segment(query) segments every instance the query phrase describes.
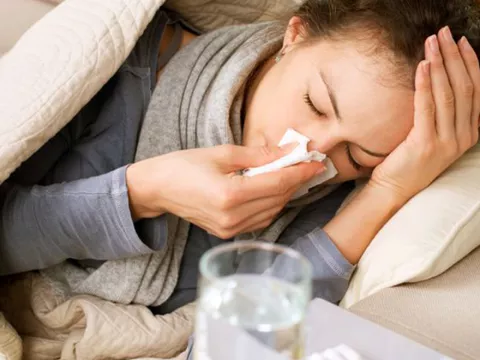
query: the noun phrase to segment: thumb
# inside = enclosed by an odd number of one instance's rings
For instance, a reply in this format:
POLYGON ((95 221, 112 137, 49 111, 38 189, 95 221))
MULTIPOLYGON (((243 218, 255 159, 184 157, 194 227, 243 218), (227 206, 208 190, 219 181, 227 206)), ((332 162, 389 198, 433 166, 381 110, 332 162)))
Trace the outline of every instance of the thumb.
POLYGON ((288 154, 295 149, 298 143, 294 142, 278 147, 258 146, 260 147, 232 146, 223 147, 223 152, 221 155, 221 164, 224 170, 231 172, 253 167, 261 166, 276 160, 288 154))

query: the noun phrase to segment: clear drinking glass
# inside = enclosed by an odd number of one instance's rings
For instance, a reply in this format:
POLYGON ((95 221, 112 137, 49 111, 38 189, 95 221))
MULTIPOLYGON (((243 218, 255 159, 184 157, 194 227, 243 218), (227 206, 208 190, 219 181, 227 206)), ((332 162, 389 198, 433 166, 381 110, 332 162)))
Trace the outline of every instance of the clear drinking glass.
POLYGON ((285 360, 302 359, 304 350, 304 318, 311 295, 311 285, 312 271, 310 262, 298 252, 286 247, 259 241, 238 241, 213 248, 204 254, 200 262, 200 274, 195 333, 194 360, 285 360))

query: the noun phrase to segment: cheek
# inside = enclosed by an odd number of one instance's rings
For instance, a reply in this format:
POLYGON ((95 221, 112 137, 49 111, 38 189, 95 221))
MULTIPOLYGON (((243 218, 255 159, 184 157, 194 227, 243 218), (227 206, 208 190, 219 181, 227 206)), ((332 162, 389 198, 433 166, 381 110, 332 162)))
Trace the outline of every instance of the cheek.
POLYGON ((313 139, 329 137, 326 127, 329 122, 319 119, 311 110, 305 102, 303 97, 306 93, 307 88, 305 77, 302 73, 298 71, 299 66, 286 62, 284 64, 280 63, 276 65, 264 79, 255 107, 258 110, 255 115, 257 128, 262 134, 268 145, 276 145, 280 140, 288 128, 292 128, 301 133, 313 139))
POLYGON ((284 85, 279 89, 273 89, 268 95, 268 100, 264 102, 264 113, 262 117, 263 131, 269 144, 277 144, 283 136, 288 128, 292 128, 301 133, 314 139, 317 132, 314 125, 319 122, 315 120, 313 115, 304 103, 300 92, 296 92, 284 85))

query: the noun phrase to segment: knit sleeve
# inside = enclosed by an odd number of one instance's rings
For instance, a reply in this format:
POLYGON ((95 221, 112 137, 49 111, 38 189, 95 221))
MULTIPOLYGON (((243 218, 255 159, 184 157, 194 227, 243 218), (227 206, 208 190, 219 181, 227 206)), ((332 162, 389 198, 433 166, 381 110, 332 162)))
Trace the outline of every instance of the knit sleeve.
POLYGON ((299 238, 290 246, 304 255, 311 263, 313 267, 313 283, 312 294, 314 298, 318 297, 333 303, 339 303, 348 288, 349 282, 355 267, 346 260, 326 233, 319 227, 314 230, 299 238))
POLYGON ((165 239, 167 230, 165 218, 157 219, 156 238, 142 241, 136 229, 130 213, 125 175, 126 166, 106 174, 76 181, 46 186, 23 187, 6 183, 0 187, 0 275, 15 273, 36 269, 41 269, 61 262, 67 259, 86 259, 109 260, 135 256, 158 250, 165 244, 165 239))

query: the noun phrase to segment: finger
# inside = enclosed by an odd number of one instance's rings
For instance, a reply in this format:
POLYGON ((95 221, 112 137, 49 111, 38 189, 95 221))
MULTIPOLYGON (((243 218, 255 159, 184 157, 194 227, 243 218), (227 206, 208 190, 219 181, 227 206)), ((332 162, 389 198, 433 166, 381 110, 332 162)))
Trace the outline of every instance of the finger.
POLYGON ((230 211, 216 217, 215 221, 216 222, 208 225, 211 226, 219 225, 225 229, 235 229, 235 231, 241 228, 264 221, 280 212, 291 199, 298 188, 299 187, 293 187, 286 193, 268 197, 258 198, 236 206, 230 211))
POLYGON ((453 93, 454 97, 455 121, 455 127, 458 144, 466 147, 470 147, 471 135, 470 137, 473 93, 473 84, 468 73, 459 49, 453 38, 452 34, 448 26, 440 30, 439 35, 439 40, 441 52, 444 60, 444 64, 453 93))
POLYGON ((435 105, 433 97, 430 76, 430 62, 426 60, 420 62, 417 68, 415 79, 414 109, 415 113, 414 118, 414 127, 422 134, 422 138, 427 141, 431 140, 436 135, 435 114, 435 105))
POLYGON ((266 146, 256 147, 250 147, 231 145, 225 145, 213 148, 216 151, 219 158, 219 162, 224 170, 228 172, 232 172, 253 167, 261 166, 276 160, 290 153, 298 144, 296 143, 291 143, 281 147, 270 147, 266 146))
POLYGON ((235 177, 238 182, 237 187, 240 196, 246 200, 251 200, 266 197, 281 195, 285 195, 311 179, 316 175, 325 171, 325 164, 313 161, 309 163, 302 163, 280 169, 276 171, 251 177, 247 177, 239 176, 235 177))
POLYGON ((250 219, 264 216, 265 213, 269 214, 274 210, 278 212, 284 207, 289 198, 285 196, 276 196, 274 197, 266 197, 257 199, 238 205, 227 211, 224 211, 213 219, 208 225, 211 226, 217 226, 225 230, 232 229, 236 229, 240 227, 244 227, 244 223, 252 224, 250 219))
POLYGON ((252 228, 258 229, 257 224, 269 224, 275 217, 282 210, 283 206, 278 204, 278 202, 267 208, 264 207, 265 203, 261 205, 263 210, 261 211, 257 208, 250 206, 248 214, 241 214, 236 211, 236 212, 229 214, 224 214, 217 217, 216 221, 212 221, 212 219, 202 224, 202 228, 206 229, 210 233, 224 239, 232 237, 245 232, 251 231, 252 228), (244 219, 240 221, 243 216, 244 219))
POLYGON ((279 215, 280 211, 274 213, 267 217, 263 218, 260 217, 256 219, 251 219, 254 220, 258 220, 257 222, 253 221, 252 220, 250 224, 246 224, 246 226, 242 231, 243 233, 250 232, 258 230, 262 230, 266 228, 272 224, 277 216, 279 215))
POLYGON ((451 88, 443 62, 443 59, 440 50, 437 36, 433 35, 428 38, 426 42, 426 59, 429 60, 431 64, 430 69, 432 89, 436 112, 435 113, 436 127, 438 136, 443 139, 449 139, 455 136, 454 109, 454 99, 453 92, 451 88))
POLYGON ((235 234, 244 233, 266 228, 272 223, 275 218, 281 211, 283 207, 276 207, 264 212, 256 214, 256 215, 251 217, 246 221, 237 227, 230 230, 235 234))
POLYGON ((462 38, 459 42, 459 46, 460 52, 465 64, 468 73, 473 84, 473 102, 471 116, 471 127, 472 143, 476 143, 478 140, 478 132, 480 113, 480 70, 478 57, 470 44, 466 38, 462 36, 462 38))

